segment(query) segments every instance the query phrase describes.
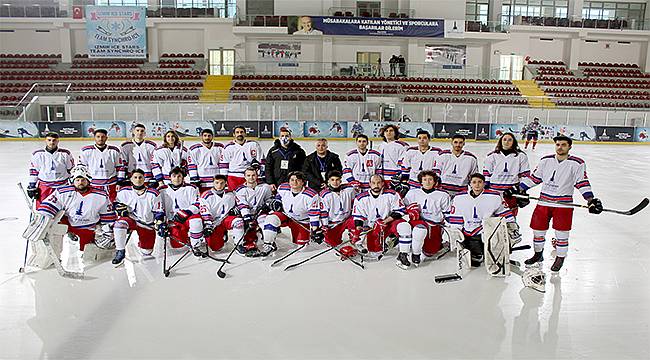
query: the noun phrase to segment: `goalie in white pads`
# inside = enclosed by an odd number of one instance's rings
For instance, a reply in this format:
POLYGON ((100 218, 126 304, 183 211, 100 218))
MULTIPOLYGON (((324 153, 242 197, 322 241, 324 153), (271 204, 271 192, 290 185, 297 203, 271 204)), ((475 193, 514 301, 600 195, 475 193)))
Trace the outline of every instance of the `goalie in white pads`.
POLYGON ((194 249, 194 255, 201 256, 196 250, 200 244, 203 237, 203 223, 199 213, 198 190, 195 186, 184 183, 185 172, 179 167, 176 167, 170 171, 170 184, 160 188, 166 215, 166 222, 162 222, 157 225, 158 235, 162 237, 170 236, 170 243, 173 248, 180 248, 191 244, 194 249))
POLYGON ((327 174, 327 187, 320 192, 321 204, 321 224, 324 231, 324 241, 331 246, 337 246, 342 243, 343 231, 348 230, 349 237, 355 228, 354 221, 352 214, 352 208, 354 199, 357 194, 353 187, 348 184, 342 184, 342 173, 334 169, 327 174))
POLYGON ((227 231, 231 231, 236 243, 244 236, 244 223, 241 216, 233 215, 232 211, 236 208, 236 201, 234 192, 226 192, 227 180, 226 175, 215 175, 213 178, 213 187, 202 194, 199 200, 200 208, 200 213, 203 220, 203 234, 210 250, 217 251, 223 247, 226 241, 227 231))
POLYGON ((245 231, 244 240, 237 248, 237 252, 241 255, 248 257, 255 257, 260 255, 257 245, 258 240, 262 239, 262 232, 260 228, 260 224, 264 224, 267 214, 273 211, 267 206, 267 202, 273 199, 273 193, 270 185, 263 183, 259 183, 258 171, 251 167, 244 170, 245 183, 237 188, 235 192, 237 206, 242 216, 245 231))

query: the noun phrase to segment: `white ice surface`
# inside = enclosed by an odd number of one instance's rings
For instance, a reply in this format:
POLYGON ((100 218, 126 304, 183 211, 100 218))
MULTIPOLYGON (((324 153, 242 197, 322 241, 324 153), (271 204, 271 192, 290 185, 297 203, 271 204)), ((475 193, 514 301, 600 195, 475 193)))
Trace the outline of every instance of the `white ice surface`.
MULTIPOLYGON (((107 261, 85 267, 88 279, 79 281, 60 278, 54 269, 19 275, 25 243, 20 237, 29 217, 15 183, 25 180, 31 151, 42 146, 41 142, 0 142, 0 217, 18 216, 20 220, 0 222, 0 359, 9 359, 232 358, 278 359, 349 358, 389 359, 414 358, 527 358, 650 359, 650 210, 628 217, 611 214, 591 215, 580 209, 576 209, 568 257, 559 276, 548 281, 545 295, 523 287, 517 274, 505 279, 490 278, 482 268, 473 271, 461 281, 447 284, 434 284, 434 275, 455 271, 454 259, 450 256, 406 272, 394 266, 394 254, 378 263, 368 263, 365 272, 329 253, 292 271, 269 267, 270 262, 233 256, 232 264, 225 268, 229 276, 222 280, 215 275, 218 263, 187 258, 168 279, 161 275, 161 259, 150 260, 116 269, 107 261)), ((634 145, 576 145, 572 153, 585 159, 595 194, 610 208, 628 209, 650 194, 647 174, 650 147, 634 145)), ((532 244, 532 234, 528 226, 533 204, 519 212, 525 243, 532 244)), ((550 144, 540 144, 535 152, 527 151, 533 167, 541 156, 553 152, 550 144)), ((494 144, 470 142, 466 147, 482 159, 494 144)), ((342 155, 353 143, 332 141, 329 146, 342 155)), ((83 143, 64 141, 61 146, 72 150, 76 156, 83 143)), ((279 241, 279 256, 292 247, 284 234, 279 241)), ((548 240, 545 267, 548 272, 551 260, 548 240)), ((531 251, 513 254, 513 258, 523 260, 531 251)), ((284 264, 291 263, 309 254, 300 254, 284 264)), ((302 142, 310 153, 313 143, 302 142)), ((271 143, 265 140, 263 147, 266 151, 271 143)))

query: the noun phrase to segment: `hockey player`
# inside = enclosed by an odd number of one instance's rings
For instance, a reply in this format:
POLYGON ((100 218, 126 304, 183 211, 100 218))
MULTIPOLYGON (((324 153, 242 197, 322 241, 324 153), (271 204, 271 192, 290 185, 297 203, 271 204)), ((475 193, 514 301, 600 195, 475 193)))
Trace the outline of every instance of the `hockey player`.
POLYGON ((415 187, 409 190, 404 199, 406 210, 412 230, 411 261, 417 267, 421 261, 421 253, 428 257, 432 256, 442 248, 442 237, 441 226, 448 215, 451 207, 451 197, 446 192, 436 189, 439 182, 439 177, 431 170, 424 170, 418 173, 418 182, 422 185, 419 187, 415 187))
POLYGON ((363 189, 368 189, 371 176, 375 174, 382 174, 382 161, 381 154, 374 150, 368 148, 369 141, 367 136, 363 134, 359 134, 356 138, 357 149, 352 150, 347 153, 344 163, 343 174, 347 183, 356 188, 363 189))
POLYGON ((82 147, 80 157, 79 164, 87 167, 91 177, 91 184, 95 187, 103 189, 108 195, 110 200, 114 201, 116 197, 118 184, 122 185, 126 185, 126 177, 123 160, 120 149, 115 146, 107 144, 108 137, 106 129, 95 129, 94 134, 95 144, 82 147))
POLYGON ((389 124, 380 129, 379 134, 383 139, 383 141, 380 145, 378 151, 381 155, 382 159, 382 173, 384 177, 385 185, 389 186, 393 177, 398 177, 401 169, 399 162, 403 157, 409 146, 404 142, 399 140, 399 129, 396 125, 389 124))
POLYGON ((143 256, 150 256, 153 252, 156 235, 155 228, 155 221, 163 221, 165 215, 160 194, 157 189, 146 188, 146 174, 144 170, 140 169, 136 169, 131 172, 130 180, 132 185, 121 188, 118 192, 116 200, 113 206, 118 217, 114 227, 114 235, 116 247, 116 253, 112 263, 117 266, 123 263, 125 256, 125 251, 127 239, 127 232, 136 230, 139 242, 138 245, 143 256))
MULTIPOLYGON (((513 133, 506 133, 500 136, 494 151, 489 153, 484 163, 483 174, 486 178, 486 183, 485 187, 500 193, 519 184, 521 180, 529 176, 530 172, 530 168, 527 155, 519 148, 517 140, 513 133)), ((518 210, 516 199, 511 197, 503 199, 516 217, 518 210)))
POLYGON ((199 188, 200 193, 210 189, 213 185, 214 176, 220 173, 220 163, 222 156, 223 148, 223 144, 217 142, 213 142, 214 135, 212 129, 203 129, 201 132, 201 143, 190 145, 188 159, 188 167, 191 183, 199 188))
POLYGON ((233 140, 224 146, 223 157, 221 164, 222 172, 228 175, 228 189, 232 191, 236 189, 245 182, 244 172, 247 168, 252 167, 259 169, 261 177, 264 173, 263 166, 265 162, 260 144, 255 141, 246 139, 246 129, 242 126, 235 126, 233 129, 233 140))
POLYGON ((236 208, 236 201, 234 192, 226 192, 227 180, 227 176, 218 174, 213 177, 213 188, 208 190, 201 194, 199 201, 200 207, 200 213, 203 220, 203 234, 209 248, 214 251, 220 250, 224 245, 226 241, 227 231, 231 231, 236 243, 244 236, 244 223, 242 217, 237 215, 232 215, 232 210, 236 208))
POLYGON ((440 150, 440 155, 437 161, 435 171, 440 175, 441 181, 441 188, 449 193, 453 197, 458 194, 467 190, 467 186, 469 182, 469 176, 474 173, 478 172, 478 165, 476 156, 468 151, 463 150, 465 143, 465 136, 456 134, 452 136, 452 150, 440 150))
POLYGON ((270 211, 266 205, 269 200, 273 199, 273 195, 271 186, 263 183, 259 183, 257 170, 253 168, 249 168, 245 170, 244 175, 246 182, 237 188, 235 192, 237 206, 242 216, 244 222, 246 234, 243 242, 237 248, 237 252, 241 255, 249 257, 259 256, 259 251, 257 247, 257 241, 261 236, 260 224, 264 224, 266 216, 270 211))
POLYGON ((432 170, 435 168, 437 158, 441 150, 439 148, 430 146, 430 133, 425 130, 419 130, 417 134, 417 139, 418 145, 413 147, 409 147, 400 161, 401 173, 401 177, 399 181, 403 183, 407 183, 410 188, 417 188, 421 186, 418 176, 421 171, 432 170))
POLYGON ((355 199, 353 209, 353 215, 355 226, 352 236, 352 241, 358 248, 361 234, 364 228, 373 230, 367 234, 367 248, 369 257, 379 260, 387 250, 386 240, 398 238, 400 252, 397 259, 397 265, 406 270, 410 265, 407 254, 411 246, 411 226, 402 218, 405 214, 405 209, 401 198, 394 190, 386 189, 382 175, 376 174, 370 178, 370 189, 359 194, 355 199))
MULTIPOLYGON (((471 263, 473 267, 479 267, 483 261, 484 253, 484 244, 481 237, 483 228, 483 219, 490 217, 505 217, 506 222, 514 224, 514 217, 509 209, 504 206, 501 196, 498 192, 491 190, 485 188, 485 177, 479 173, 475 173, 470 176, 470 187, 468 191, 459 194, 453 198, 451 210, 447 220, 451 225, 460 229, 464 236, 463 247, 469 250, 471 254, 471 263)), ((510 225, 508 228, 510 237, 513 238, 510 243, 515 243, 521 240, 516 230, 510 225)))
POLYGON ((58 146, 60 139, 57 133, 51 132, 45 135, 46 145, 44 149, 40 149, 33 152, 31 157, 30 178, 27 190, 28 196, 36 201, 37 206, 57 188, 67 185, 70 175, 70 171, 74 165, 74 160, 69 150, 60 148, 58 146))
POLYGON ((531 123, 527 124, 524 128, 526 138, 525 145, 525 149, 527 149, 531 139, 533 143, 532 148, 534 151, 538 140, 541 124, 540 126, 539 119, 535 117, 531 123))
POLYGON ((86 165, 78 165, 71 169, 71 185, 62 186, 58 188, 43 201, 37 209, 37 213, 53 219, 59 211, 65 211, 61 223, 67 225, 68 236, 79 244, 78 260, 82 265, 81 258, 86 245, 95 242, 97 225, 105 225, 105 233, 110 233, 106 227, 111 228, 116 220, 116 215, 107 194, 104 190, 91 186, 91 177, 86 165))
POLYGON ((146 139, 146 129, 144 125, 139 122, 132 127, 132 139, 121 144, 121 155, 124 162, 126 174, 130 176, 131 172, 136 169, 140 169, 144 171, 146 183, 147 183, 151 186, 157 187, 158 184, 153 177, 151 161, 153 153, 157 146, 154 142, 146 139))
POLYGON ((347 184, 342 184, 342 175, 340 171, 334 170, 327 173, 327 187, 321 191, 319 195, 321 200, 321 224, 324 231, 324 241, 331 246, 339 246, 342 242, 343 231, 348 230, 348 236, 350 236, 355 227, 352 215, 352 207, 354 199, 357 194, 353 187, 347 184))
POLYGON ((152 156, 152 168, 153 176, 160 186, 170 183, 170 171, 176 167, 184 169, 187 167, 188 149, 184 147, 177 133, 173 130, 168 130, 163 137, 163 144, 155 149, 152 156))
POLYGON ((299 245, 303 245, 309 242, 312 237, 315 242, 323 241, 321 237, 316 236, 323 233, 318 231, 320 228, 320 200, 318 194, 310 188, 305 187, 305 178, 303 173, 299 172, 292 172, 289 176, 289 183, 281 184, 278 188, 276 198, 277 202, 271 214, 266 217, 263 230, 264 245, 262 251, 262 256, 267 256, 277 250, 277 246, 275 240, 279 232, 281 227, 287 227, 291 229, 293 243, 299 245))
POLYGON ((174 167, 170 173, 170 184, 160 188, 164 206, 167 222, 159 223, 157 227, 159 236, 164 237, 169 233, 171 246, 174 248, 179 248, 191 243, 195 256, 199 256, 202 254, 197 250, 200 245, 203 237, 203 225, 201 217, 199 213, 198 190, 195 186, 184 183, 185 172, 179 167, 174 167))
MULTIPOLYGON (((514 194, 523 194, 532 187, 541 184, 540 201, 537 205, 533 213, 530 226, 533 230, 534 240, 534 255, 524 262, 527 266, 543 262, 543 251, 546 233, 549 228, 549 224, 552 218, 555 232, 556 259, 550 269, 555 272, 561 269, 568 251, 568 239, 572 224, 573 208, 560 203, 565 202, 573 202, 573 189, 577 188, 588 203, 590 213, 599 214, 603 211, 602 203, 592 192, 590 183, 588 179, 584 160, 568 154, 572 147, 572 139, 565 136, 558 136, 553 139, 555 143, 555 154, 542 157, 534 171, 518 185, 503 193, 506 198, 514 194), (547 200, 553 202, 543 202, 547 200)), ((518 199, 519 207, 526 206, 530 201, 526 199, 518 199)))

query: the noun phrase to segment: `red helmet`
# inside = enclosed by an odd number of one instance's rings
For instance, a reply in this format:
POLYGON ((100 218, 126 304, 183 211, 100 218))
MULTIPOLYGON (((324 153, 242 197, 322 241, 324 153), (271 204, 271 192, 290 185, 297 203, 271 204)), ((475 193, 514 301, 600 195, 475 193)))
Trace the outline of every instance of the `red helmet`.
POLYGON ((339 249, 342 259, 354 257, 358 254, 358 250, 354 247, 349 245, 342 247, 339 249))

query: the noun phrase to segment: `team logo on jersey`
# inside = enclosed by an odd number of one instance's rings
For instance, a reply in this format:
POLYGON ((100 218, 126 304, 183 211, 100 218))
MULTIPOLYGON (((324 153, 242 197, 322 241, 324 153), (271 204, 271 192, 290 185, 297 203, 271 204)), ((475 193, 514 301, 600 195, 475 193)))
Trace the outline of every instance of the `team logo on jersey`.
POLYGON ((373 161, 372 159, 368 159, 367 161, 366 159, 366 167, 372 167, 373 165, 373 161))
POLYGON ((452 205, 450 208, 450 214, 454 214, 455 212, 455 206, 452 205))
POLYGON ((257 152, 256 149, 251 149, 250 153, 252 157, 256 157, 257 156, 257 152))

